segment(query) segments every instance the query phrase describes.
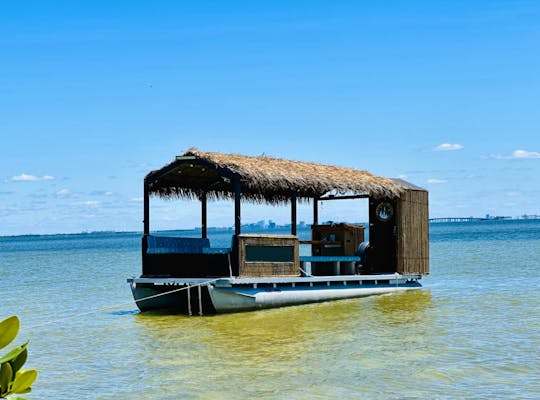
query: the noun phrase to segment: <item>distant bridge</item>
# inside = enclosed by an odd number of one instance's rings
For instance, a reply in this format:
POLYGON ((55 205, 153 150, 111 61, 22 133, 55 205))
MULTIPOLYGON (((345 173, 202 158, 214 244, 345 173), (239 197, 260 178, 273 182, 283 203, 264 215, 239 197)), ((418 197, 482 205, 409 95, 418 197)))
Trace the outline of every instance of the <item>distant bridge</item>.
POLYGON ((445 217, 443 218, 431 218, 430 217, 429 222, 433 223, 454 222, 470 222, 486 220, 485 218, 471 217, 445 217))
POLYGON ((453 217, 433 218, 429 219, 430 224, 431 223, 456 222, 467 222, 484 221, 488 221, 509 220, 513 218, 506 216, 490 216, 485 218, 473 217, 453 217))

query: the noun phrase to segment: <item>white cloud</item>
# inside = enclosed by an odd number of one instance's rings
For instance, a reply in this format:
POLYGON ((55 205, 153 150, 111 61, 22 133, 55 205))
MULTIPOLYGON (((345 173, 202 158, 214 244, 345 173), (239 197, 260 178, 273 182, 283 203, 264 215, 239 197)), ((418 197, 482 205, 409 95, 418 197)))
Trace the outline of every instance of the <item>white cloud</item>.
POLYGON ((538 152, 522 150, 519 149, 514 151, 509 155, 499 155, 501 154, 491 155, 483 158, 502 159, 536 159, 540 158, 540 153, 538 152))
POLYGON ((11 181, 26 182, 44 180, 52 180, 56 179, 53 176, 47 175, 40 177, 34 175, 30 175, 25 173, 22 173, 22 174, 11 177, 11 181))
POLYGON ((447 182, 447 180, 434 178, 431 178, 427 180, 428 185, 429 184, 442 184, 447 182))
POLYGON ((143 197, 137 197, 135 198, 131 198, 130 201, 133 202, 143 202, 144 198, 143 200, 143 197))
POLYGON ((538 152, 534 152, 523 150, 516 150, 512 153, 511 158, 517 158, 521 159, 526 158, 540 158, 540 153, 538 152))
POLYGON ((444 143, 437 146, 432 150, 437 151, 453 151, 462 150, 463 148, 464 147, 460 144, 456 144, 444 143))
POLYGON ((14 176, 10 179, 13 181, 37 181, 39 178, 33 175, 30 175, 23 173, 22 174, 15 176, 14 176))

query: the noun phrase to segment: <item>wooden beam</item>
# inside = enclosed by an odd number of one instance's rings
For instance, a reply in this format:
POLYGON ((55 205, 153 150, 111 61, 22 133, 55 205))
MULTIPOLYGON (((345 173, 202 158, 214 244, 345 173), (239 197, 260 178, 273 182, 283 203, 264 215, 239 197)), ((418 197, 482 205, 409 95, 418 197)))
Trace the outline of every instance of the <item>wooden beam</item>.
POLYGON ((144 204, 143 219, 143 231, 144 235, 149 235, 150 231, 149 224, 150 223, 149 218, 150 211, 149 210, 150 207, 149 202, 149 192, 148 183, 146 179, 145 179, 143 184, 144 188, 143 200, 144 204))
POLYGON ((201 196, 201 234, 202 238, 207 238, 207 194, 208 193, 204 192, 201 196))
POLYGON ((235 235, 239 235, 241 232, 241 188, 240 181, 239 177, 235 177, 233 180, 234 189, 235 193, 235 235))
POLYGON ((180 157, 179 155, 175 160, 175 161, 159 170, 153 171, 148 174, 145 179, 150 183, 154 183, 166 175, 173 173, 179 169, 182 165, 187 164, 189 165, 205 167, 209 169, 217 171, 220 176, 225 177, 229 179, 234 179, 237 175, 225 167, 221 167, 212 163, 194 156, 180 157))
POLYGON ((323 197, 320 197, 319 200, 325 200, 323 201, 333 200, 337 200, 354 199, 358 199, 367 198, 371 197, 367 194, 363 194, 359 195, 353 195, 337 196, 331 195, 323 197))
POLYGON ((318 203, 319 199, 317 198, 313 198, 313 225, 318 225, 318 203))
POLYGON ((295 193, 291 197, 291 235, 296 235, 297 233, 297 198, 295 193))

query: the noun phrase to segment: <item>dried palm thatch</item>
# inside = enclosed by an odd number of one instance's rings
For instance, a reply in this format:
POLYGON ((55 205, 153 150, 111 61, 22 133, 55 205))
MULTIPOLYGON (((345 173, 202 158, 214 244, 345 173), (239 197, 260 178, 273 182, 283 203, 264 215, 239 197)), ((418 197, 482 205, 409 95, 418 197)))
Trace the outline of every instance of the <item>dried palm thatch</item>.
POLYGON ((161 169, 150 173, 146 177, 149 193, 165 198, 178 197, 191 198, 205 196, 216 199, 234 198, 235 192, 234 181, 240 181, 242 198, 256 202, 278 203, 287 201, 293 195, 302 200, 318 197, 330 192, 337 194, 362 194, 377 198, 386 197, 398 197, 405 188, 400 182, 387 178, 376 176, 366 171, 308 162, 302 162, 263 156, 250 156, 212 152, 203 152, 193 148, 188 150, 174 161, 161 169))

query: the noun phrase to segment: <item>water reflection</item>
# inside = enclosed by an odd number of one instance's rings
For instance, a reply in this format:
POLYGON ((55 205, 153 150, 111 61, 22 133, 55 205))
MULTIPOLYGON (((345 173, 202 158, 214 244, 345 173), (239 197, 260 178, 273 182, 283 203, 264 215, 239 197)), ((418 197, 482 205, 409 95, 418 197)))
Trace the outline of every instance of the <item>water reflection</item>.
POLYGON ((425 289, 407 292, 373 297, 365 299, 356 299, 251 312, 199 317, 190 317, 160 313, 142 313, 135 316, 137 326, 141 331, 141 335, 152 343, 166 342, 172 340, 174 344, 185 348, 202 347, 212 350, 212 356, 229 354, 228 357, 241 358, 244 363, 257 362, 267 357, 290 358, 298 357, 313 342, 320 343, 321 338, 327 337, 327 345, 338 339, 355 336, 355 331, 368 329, 372 324, 401 324, 425 322, 427 311, 433 307, 431 293, 425 289), (235 354, 230 354, 233 348, 235 354))
POLYGON ((433 307, 431 292, 428 290, 415 290, 374 297, 374 309, 381 314, 377 318, 382 318, 385 323, 392 324, 404 324, 420 322, 424 321, 427 315, 425 312, 433 307))
POLYGON ((270 396, 276 391, 291 390, 299 383, 292 378, 306 375, 306 370, 317 369, 329 360, 322 356, 327 351, 340 348, 342 343, 351 340, 351 321, 358 316, 358 306, 356 302, 345 301, 284 308, 254 312, 198 317, 186 317, 177 315, 139 314, 134 317, 137 332, 132 332, 138 342, 136 348, 143 365, 163 382, 164 397, 175 394, 167 394, 167 381, 173 387, 182 387, 186 391, 183 396, 195 395, 209 397, 218 392, 240 393, 247 390, 252 391, 239 394, 240 398, 270 396))
MULTIPOLYGON (((329 376, 339 377, 340 384, 351 390, 350 384, 365 381, 367 370, 385 380, 389 373, 387 364, 389 354, 411 363, 429 358, 431 345, 426 334, 427 311, 432 307, 430 291, 414 291, 413 292, 283 308, 253 312, 197 317, 143 313, 134 316, 137 332, 132 332, 138 342, 138 351, 146 370, 150 368, 160 381, 185 390, 184 396, 195 395, 207 398, 216 393, 237 393, 239 398, 264 397, 271 398, 278 393, 292 393, 300 387, 312 387, 315 383, 324 394, 329 376), (406 323, 410 325, 405 332, 398 325, 406 323), (400 336, 400 346, 396 349, 395 342, 396 336, 400 336), (342 376, 340 370, 349 372, 342 376)), ((327 390, 337 394, 333 383, 327 390)), ((304 394, 298 393, 290 398, 303 398, 304 394)))

